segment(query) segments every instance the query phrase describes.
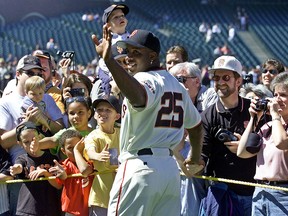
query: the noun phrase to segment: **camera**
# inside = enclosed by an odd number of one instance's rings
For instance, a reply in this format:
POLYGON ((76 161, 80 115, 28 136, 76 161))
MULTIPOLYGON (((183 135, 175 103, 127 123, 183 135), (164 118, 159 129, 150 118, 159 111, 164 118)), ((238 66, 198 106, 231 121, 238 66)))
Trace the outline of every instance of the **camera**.
POLYGON ((261 99, 257 101, 255 105, 255 110, 258 111, 265 111, 267 108, 268 100, 266 99, 261 99))
POLYGON ((85 89, 83 88, 76 88, 72 89, 68 92, 70 93, 72 97, 85 96, 85 89))
POLYGON ((63 57, 61 58, 69 59, 73 59, 74 55, 75 55, 75 51, 66 51, 62 52, 58 50, 56 54, 59 56, 63 57))
POLYGON ((219 141, 224 142, 237 141, 238 139, 233 133, 226 129, 220 128, 217 132, 215 136, 219 141))
POLYGON ((253 83, 253 75, 251 74, 246 74, 244 75, 243 76, 243 84, 252 83, 253 83))

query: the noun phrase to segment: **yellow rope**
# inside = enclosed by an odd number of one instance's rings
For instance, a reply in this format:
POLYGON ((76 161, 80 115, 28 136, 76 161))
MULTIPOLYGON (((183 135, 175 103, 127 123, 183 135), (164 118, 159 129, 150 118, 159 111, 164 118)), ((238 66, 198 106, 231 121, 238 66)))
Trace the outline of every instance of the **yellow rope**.
POLYGON ((266 188, 270 189, 279 190, 285 191, 288 192, 288 188, 281 187, 277 186, 274 186, 263 184, 254 183, 241 181, 237 180, 233 180, 229 179, 219 178, 209 176, 195 176, 193 177, 207 180, 209 180, 222 182, 229 183, 243 185, 250 186, 266 188))
MULTIPOLYGON (((281 187, 277 186, 273 186, 264 184, 262 184, 247 182, 236 180, 227 179, 223 178, 219 178, 208 176, 193 176, 196 178, 202 179, 215 181, 229 183, 243 185, 248 186, 259 187, 277 190, 280 190, 288 192, 288 188, 281 187)), ((0 181, 0 184, 22 183, 27 182, 40 181, 57 179, 56 178, 56 176, 53 176, 49 177, 41 177, 35 180, 25 179, 8 180, 4 181, 0 181)), ((80 173, 76 174, 72 174, 67 176, 67 178, 80 177, 85 177, 80 173)), ((96 175, 110 173, 114 171, 104 171, 102 172, 95 172, 89 175, 96 175)), ((181 173, 181 175, 185 175, 183 174, 181 173)))
MULTIPOLYGON (((48 177, 42 177, 35 179, 37 180, 23 179, 16 179, 12 180, 0 181, 0 184, 6 184, 17 183, 32 182, 37 181, 52 180, 58 178, 55 176, 52 176, 48 177)), ((95 172, 92 173, 88 176, 92 175, 96 175, 110 173, 115 172, 110 170, 109 171, 95 172)), ((80 177, 85 177, 80 173, 76 173, 78 174, 72 174, 67 176, 67 178, 80 177)))

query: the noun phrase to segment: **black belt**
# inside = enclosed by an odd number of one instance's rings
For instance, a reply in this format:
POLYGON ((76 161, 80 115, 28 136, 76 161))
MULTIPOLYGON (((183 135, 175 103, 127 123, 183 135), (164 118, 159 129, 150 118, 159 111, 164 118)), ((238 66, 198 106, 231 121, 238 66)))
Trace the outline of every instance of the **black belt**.
MULTIPOLYGON (((153 155, 153 153, 151 149, 152 148, 145 148, 140 150, 137 152, 138 157, 139 156, 144 155, 153 155)), ((173 152, 170 148, 169 151, 169 156, 173 156, 173 152)))
POLYGON ((288 184, 288 181, 276 181, 262 180, 257 180, 255 181, 259 184, 274 185, 279 185, 288 184))

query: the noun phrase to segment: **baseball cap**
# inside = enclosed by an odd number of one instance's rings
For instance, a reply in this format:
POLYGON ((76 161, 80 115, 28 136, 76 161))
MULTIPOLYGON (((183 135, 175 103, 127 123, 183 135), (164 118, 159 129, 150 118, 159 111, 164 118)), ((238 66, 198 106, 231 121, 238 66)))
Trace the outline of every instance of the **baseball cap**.
POLYGON ((106 24, 108 20, 110 15, 113 11, 117 9, 121 9, 125 15, 125 16, 129 13, 129 9, 128 6, 127 6, 123 4, 117 4, 119 5, 114 4, 105 9, 103 14, 102 19, 103 23, 106 24))
POLYGON ((116 59, 123 57, 126 57, 127 55, 127 50, 121 47, 117 46, 117 44, 113 44, 111 50, 112 48, 112 54, 115 60, 116 59))
POLYGON ((119 101, 116 97, 112 96, 107 97, 109 98, 100 98, 95 100, 92 105, 94 109, 97 107, 100 102, 107 102, 115 109, 117 113, 121 113, 121 107, 119 101))
POLYGON ((20 136, 22 132, 23 131, 29 129, 34 129, 38 131, 37 127, 35 125, 33 122, 28 121, 23 123, 22 123, 17 126, 16 129, 16 133, 17 141, 20 141, 20 136))
POLYGON ((158 38, 151 32, 150 32, 146 30, 138 29, 133 31, 127 40, 119 41, 116 44, 120 47, 124 48, 125 49, 127 48, 127 44, 131 45, 135 47, 142 48, 148 48, 154 51, 159 54, 160 52, 160 42, 158 38))
POLYGON ((241 76, 242 76, 242 66, 239 60, 238 60, 233 56, 219 56, 214 62, 212 69, 209 70, 209 73, 214 73, 216 69, 217 70, 221 70, 220 69, 224 70, 228 70, 236 72, 241 76))
POLYGON ((22 57, 18 62, 16 69, 16 71, 25 70, 26 70, 35 69, 33 68, 44 70, 41 65, 40 59, 38 57, 30 55, 26 55, 22 57))

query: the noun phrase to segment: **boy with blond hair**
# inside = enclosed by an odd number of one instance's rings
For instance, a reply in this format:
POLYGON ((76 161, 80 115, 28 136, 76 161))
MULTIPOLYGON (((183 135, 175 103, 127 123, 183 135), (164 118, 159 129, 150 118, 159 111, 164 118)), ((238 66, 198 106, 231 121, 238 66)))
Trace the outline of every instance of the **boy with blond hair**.
POLYGON ((44 79, 38 76, 32 76, 26 80, 25 85, 25 91, 26 95, 21 106, 21 110, 25 113, 28 119, 30 113, 35 113, 33 122, 36 122, 36 126, 39 126, 40 132, 46 136, 50 136, 62 129, 63 127, 62 113, 51 96, 45 93, 46 84, 44 79))
POLYGON ((93 102, 93 106, 95 110, 95 114, 94 116, 98 123, 98 127, 94 130, 86 137, 85 141, 85 145, 84 156, 89 160, 93 161, 94 170, 95 168, 99 173, 95 177, 92 186, 89 197, 89 215, 106 216, 108 207, 109 198, 109 194, 113 184, 116 173, 115 171, 118 167, 119 143, 119 128, 115 127, 115 123, 120 117, 120 110, 121 110, 119 102, 117 98, 113 96, 111 96, 106 99, 98 99, 93 102))

